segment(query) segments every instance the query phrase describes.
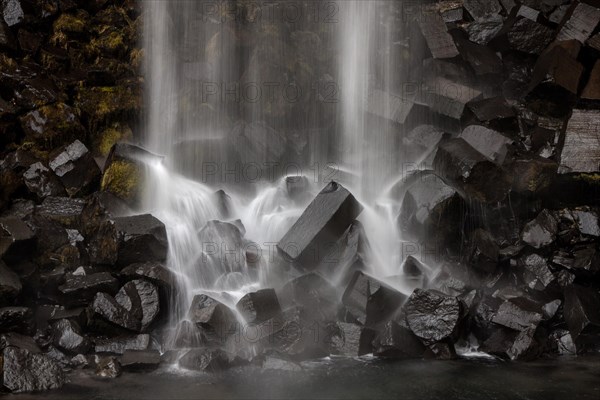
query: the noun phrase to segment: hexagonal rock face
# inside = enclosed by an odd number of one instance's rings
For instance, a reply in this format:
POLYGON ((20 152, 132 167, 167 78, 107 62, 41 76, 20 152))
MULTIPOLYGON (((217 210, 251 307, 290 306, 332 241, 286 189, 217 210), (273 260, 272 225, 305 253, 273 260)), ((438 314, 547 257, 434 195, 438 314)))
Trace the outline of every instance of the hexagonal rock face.
POLYGON ((259 322, 265 321, 281 313, 281 307, 274 289, 265 289, 250 293, 241 298, 236 307, 248 323, 259 322))
POLYGON ((454 297, 447 296, 437 291, 429 290, 416 289, 409 298, 405 306, 406 318, 409 327, 415 335, 427 343, 432 343, 440 341, 449 337, 454 332, 458 325, 460 318, 461 309, 459 301, 454 297))
POLYGON ((125 284, 119 291, 115 297, 116 301, 133 315, 137 318, 141 320, 141 331, 146 331, 154 321, 160 312, 160 304, 158 290, 153 284, 144 280, 134 280, 125 284))

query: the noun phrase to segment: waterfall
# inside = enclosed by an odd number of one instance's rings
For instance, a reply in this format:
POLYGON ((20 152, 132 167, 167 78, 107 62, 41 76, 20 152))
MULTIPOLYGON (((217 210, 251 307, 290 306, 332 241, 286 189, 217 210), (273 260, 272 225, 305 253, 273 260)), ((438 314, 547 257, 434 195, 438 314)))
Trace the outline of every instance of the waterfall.
MULTIPOLYGON (((366 207, 360 218, 374 252, 367 271, 381 279, 400 274, 401 244, 395 223, 399 200, 389 196, 388 187, 399 178, 399 125, 392 120, 397 102, 391 94, 401 68, 393 51, 394 31, 388 1, 343 1, 327 3, 324 10, 319 2, 307 2, 304 18, 291 22, 269 2, 257 2, 261 12, 245 7, 242 13, 227 14, 225 6, 236 2, 144 1, 146 15, 145 34, 146 62, 147 148, 166 156, 163 163, 151 165, 144 211, 152 212, 166 224, 170 244, 168 264, 183 284, 171 316, 175 322, 184 317, 194 295, 208 292, 231 307, 245 293, 274 285, 272 260, 267 256, 316 194, 331 178, 345 184, 366 207), (287 188, 286 176, 305 175, 303 196, 294 199, 287 188), (245 260, 249 249, 261 255, 258 268, 245 260), (221 245, 236 247, 225 256, 221 245), (279 168, 274 171, 272 160, 279 168)), ((410 290, 396 279, 389 282, 404 291, 410 290)))

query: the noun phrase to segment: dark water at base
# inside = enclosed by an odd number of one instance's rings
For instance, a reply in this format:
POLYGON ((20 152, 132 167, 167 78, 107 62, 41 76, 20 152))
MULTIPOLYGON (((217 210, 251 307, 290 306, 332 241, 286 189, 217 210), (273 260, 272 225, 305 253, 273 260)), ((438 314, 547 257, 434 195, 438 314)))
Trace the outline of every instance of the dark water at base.
POLYGON ((192 373, 176 371, 160 370, 149 373, 125 373, 115 380, 105 380, 90 376, 90 372, 81 371, 71 376, 71 382, 61 390, 37 394, 11 395, 6 398, 15 400, 34 399, 64 400, 73 399, 107 400, 112 399, 230 399, 257 398, 296 399, 300 398, 343 399, 363 398, 368 399, 386 398, 405 399, 462 399, 469 400, 492 399, 541 399, 545 400, 562 399, 600 399, 600 357, 580 358, 538 361, 529 363, 506 363, 478 360, 434 361, 407 361, 389 362, 362 360, 334 359, 302 364, 303 371, 264 370, 256 367, 245 367, 218 374, 192 373))

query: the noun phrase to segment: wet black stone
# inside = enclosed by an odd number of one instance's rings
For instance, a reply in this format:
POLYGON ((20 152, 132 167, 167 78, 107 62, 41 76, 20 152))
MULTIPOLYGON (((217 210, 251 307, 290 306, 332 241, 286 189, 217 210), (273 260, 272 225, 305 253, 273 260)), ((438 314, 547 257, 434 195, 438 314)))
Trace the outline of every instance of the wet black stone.
POLYGON ((327 252, 327 248, 334 244, 343 234, 361 212, 362 208, 351 193, 338 183, 332 181, 316 196, 296 222, 284 236, 277 245, 278 249, 283 255, 286 260, 303 269, 314 269, 327 252))
POLYGON ((0 336, 0 350, 3 350, 8 347, 12 347, 29 351, 31 353, 40 353, 41 351, 38 345, 32 337, 23 335, 14 332, 5 333, 0 336))
POLYGON ((0 49, 5 50, 13 51, 17 49, 17 42, 13 34, 8 26, 4 21, 0 20, 0 49))
POLYGON ((36 212, 43 217, 53 221, 57 222, 66 227, 73 228, 79 228, 80 222, 81 214, 85 205, 85 201, 86 200, 66 197, 56 197, 52 196, 44 199, 44 200, 40 206, 36 207, 36 212))
POLYGON ((509 167, 512 172, 513 179, 512 188, 513 192, 521 193, 528 195, 541 195, 549 188, 556 176, 558 168, 557 163, 542 157, 536 156, 514 160, 509 167))
POLYGON ((572 338, 575 343, 589 335, 597 335, 600 331, 600 296, 596 290, 576 285, 570 285, 565 288, 564 293, 565 300, 564 305, 564 318, 566 322, 572 338))
POLYGON ((518 263, 525 269, 523 276, 525 282, 529 288, 542 291, 546 289, 556 278, 548 266, 546 260, 537 254, 531 254, 521 258, 518 263))
POLYGON ((541 54, 544 49, 549 45, 554 38, 555 31, 543 25, 526 18, 518 18, 508 32, 507 35, 508 42, 512 49, 532 54, 541 54))
POLYGON ((225 305, 205 295, 196 295, 193 300, 188 315, 189 319, 198 326, 208 331, 219 338, 223 338, 228 336, 232 333, 237 321, 232 311, 225 305))
POLYGON ((481 271, 490 273, 495 271, 498 264, 499 252, 499 248, 493 236, 488 232, 482 229, 476 229, 471 236, 468 262, 471 267, 481 271))
POLYGON ((96 375, 102 378, 114 379, 120 376, 122 372, 122 368, 119 361, 116 357, 107 357, 101 358, 98 362, 96 366, 96 375))
POLYGON ((457 298, 448 296, 436 291, 428 290, 416 289, 409 298, 404 308, 406 313, 406 320, 411 331, 426 343, 431 343, 438 342, 450 337, 457 330, 461 315, 461 309, 460 304, 457 298))
POLYGON ((468 108, 473 112, 479 121, 486 122, 498 119, 509 118, 513 118, 517 115, 515 111, 506 101, 503 97, 493 97, 495 98, 486 99, 472 102, 468 104, 468 108))
POLYGON ((131 331, 141 331, 141 320, 131 313, 121 305, 111 296, 105 293, 97 293, 90 307, 92 314, 91 319, 101 318, 116 326, 124 328, 131 331))
POLYGON ((125 202, 108 192, 102 191, 93 193, 88 199, 81 216, 82 228, 83 233, 87 236, 92 236, 101 224, 107 220, 125 215, 131 214, 131 211, 125 202))
POLYGON ((0 332, 7 332, 14 331, 19 333, 28 334, 32 330, 33 324, 33 313, 31 309, 27 307, 2 307, 0 310, 0 332))
POLYGON ((537 328, 542 319, 541 309, 540 312, 532 311, 516 304, 511 301, 504 301, 499 307, 491 321, 495 323, 517 331, 523 331, 537 328))
POLYGON ((451 204, 453 196, 457 193, 455 190, 446 184, 443 180, 431 173, 427 173, 427 175, 418 180, 407 190, 402 202, 398 219, 398 224, 401 231, 406 238, 420 242, 426 241, 433 236, 444 226, 444 217, 451 204))
MULTIPOLYGON (((216 221, 209 221, 199 232, 199 239, 203 244, 201 260, 201 264, 210 263, 218 263, 220 266, 219 270, 222 272, 241 272, 244 268, 245 246, 242 233, 238 227, 231 223, 224 222, 216 221)), ((204 278, 208 280, 219 278, 209 276, 210 269, 202 273, 207 276, 204 278)))
POLYGON ((550 244, 555 240, 558 229, 558 225, 556 219, 547 210, 543 210, 535 219, 527 223, 523 229, 521 238, 524 242, 537 249, 541 248, 550 244))
POLYGON ((464 0, 464 7, 475 20, 479 20, 488 18, 492 15, 496 15, 500 13, 502 9, 500 3, 496 0, 464 0))
POLYGON ((431 357, 440 360, 451 360, 457 358, 457 354, 454 345, 452 341, 446 340, 448 341, 439 342, 431 344, 427 346, 426 357, 431 357))
POLYGON ((202 347, 207 341, 202 329, 195 324, 187 320, 183 320, 178 323, 175 329, 175 334, 173 342, 175 348, 193 348, 202 347))
POLYGON ((126 350, 120 360, 123 370, 132 371, 146 371, 155 369, 159 367, 161 360, 160 354, 158 350, 126 350))
POLYGON ((491 75, 497 75, 502 73, 502 61, 491 48, 471 42, 461 30, 453 29, 450 32, 455 42, 457 48, 463 60, 470 65, 478 76, 491 75))
POLYGON ((561 355, 577 355, 577 349, 569 331, 564 329, 558 329, 550 333, 548 340, 548 346, 550 350, 554 353, 561 355))
POLYGON ((361 272, 355 272, 347 287, 342 297, 342 302, 357 319, 358 321, 366 326, 372 327, 390 318, 402 305, 406 300, 406 296, 385 284, 361 272))
POLYGON ((49 158, 49 166, 54 172, 62 183, 70 197, 89 193, 92 190, 99 184, 101 173, 91 153, 78 139, 72 143, 64 147, 53 152, 49 158))
POLYGON ((274 289, 263 289, 256 292, 249 293, 242 297, 236 305, 237 309, 244 318, 246 322, 251 323, 265 321, 281 313, 282 311, 276 293, 274 289))
POLYGON ((91 343, 88 338, 83 335, 79 326, 76 322, 67 319, 63 319, 53 323, 52 328, 53 342, 55 346, 64 351, 73 355, 80 354, 85 354, 91 349, 91 343))
POLYGON ((576 275, 589 276, 597 274, 600 270, 600 251, 593 245, 576 248, 573 252, 573 261, 571 265, 571 269, 576 275))
POLYGON ((587 209, 578 209, 570 212, 576 222, 578 227, 578 229, 581 234, 596 237, 600 237, 600 227, 599 216, 598 212, 593 210, 587 209))
POLYGON ((97 340, 95 344, 94 351, 97 353, 107 353, 122 354, 128 350, 147 350, 150 345, 150 335, 146 334, 137 334, 139 335, 134 335, 115 338, 113 339, 97 340))
POLYGON ((337 292, 334 286, 319 274, 313 272, 294 279, 285 284, 277 293, 280 304, 283 310, 293 306, 300 306, 314 314, 314 318, 324 320, 333 318, 337 310, 337 292))
POLYGON ((35 235, 31 228, 22 220, 16 217, 7 217, 5 218, 0 218, 0 257, 7 262, 16 262, 24 259, 32 254, 35 248, 36 240, 35 235))
POLYGON ((42 163, 38 162, 31 165, 28 170, 23 173, 24 182, 29 191, 41 199, 51 196, 63 196, 67 194, 62 184, 53 172, 42 163))
POLYGON ((161 297, 166 297, 176 289, 177 281, 175 274, 162 263, 150 261, 149 262, 132 264, 121 270, 120 275, 127 278, 142 279, 148 280, 157 286, 161 292, 161 297))
POLYGON ((68 275, 65 283, 58 288, 63 297, 65 304, 72 307, 79 306, 84 306, 90 303, 98 292, 106 292, 112 294, 116 293, 118 289, 118 281, 108 271, 87 275, 68 275))
POLYGON ((147 331, 158 316, 160 312, 160 300, 157 288, 150 282, 143 280, 133 280, 124 285, 115 296, 116 301, 127 310, 137 319, 141 320, 141 332, 147 331))
POLYGON ((370 349, 365 349, 361 348, 361 333, 363 328, 358 324, 343 322, 338 322, 337 325, 339 330, 332 338, 332 344, 335 354, 342 355, 348 357, 356 357, 370 352, 370 349))
POLYGON ((66 381, 65 374, 60 366, 54 361, 45 355, 37 353, 31 353, 27 350, 8 347, 2 351, 2 386, 13 393, 28 392, 61 388, 66 381))
POLYGON ((462 138, 443 140, 440 144, 433 163, 435 172, 447 184, 452 187, 466 200, 473 200, 486 203, 494 203, 505 198, 510 188, 510 181, 505 171, 490 161, 483 155, 476 150, 462 138))
POLYGON ((33 33, 28 31, 24 29, 20 29, 17 36, 20 48, 24 51, 30 53, 36 53, 40 46, 44 37, 38 33, 33 33))
POLYGON ((421 341, 411 330, 404 327, 393 321, 389 321, 385 325, 377 337, 374 342, 374 355, 382 357, 399 359, 418 358, 423 357, 426 349, 421 341))
POLYGON ((458 263, 449 263, 447 262, 442 264, 430 282, 430 287, 438 290, 448 295, 456 296, 465 292, 471 285, 471 281, 467 267, 465 265, 458 263))
POLYGON ((5 263, 0 260, 0 304, 8 304, 18 296, 21 291, 22 287, 20 280, 18 275, 7 267, 5 263))
POLYGON ((216 372, 228 369, 235 365, 232 361, 232 356, 224 351, 219 349, 192 349, 185 354, 179 361, 179 366, 186 369, 199 371, 216 372))
POLYGON ((114 218, 114 225, 118 235, 119 242, 117 263, 122 266, 126 266, 135 263, 150 261, 164 261, 167 255, 168 245, 166 231, 164 224, 150 214, 144 214, 135 216, 114 218))

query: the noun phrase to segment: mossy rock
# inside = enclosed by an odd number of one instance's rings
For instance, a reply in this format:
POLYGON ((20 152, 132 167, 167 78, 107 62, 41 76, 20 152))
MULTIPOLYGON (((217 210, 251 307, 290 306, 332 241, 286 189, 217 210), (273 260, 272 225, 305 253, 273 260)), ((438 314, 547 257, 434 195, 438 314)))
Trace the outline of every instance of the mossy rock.
POLYGON ((120 116, 135 115, 140 111, 141 105, 141 94, 138 88, 134 89, 124 86, 114 86, 112 87, 84 87, 79 89, 76 98, 76 105, 88 118, 92 124, 120 116))
POLYGON ((87 33, 89 25, 89 16, 84 10, 79 10, 76 14, 63 13, 53 22, 53 32, 49 40, 52 45, 59 47, 66 48, 70 39, 74 37, 81 37, 87 33))
POLYGON ((41 107, 26 114, 20 118, 21 127, 25 134, 26 142, 30 142, 39 149, 48 151, 77 139, 81 139, 85 135, 85 131, 78 118, 74 109, 63 103, 57 103, 41 107))
POLYGON ((100 55, 122 57, 128 52, 128 46, 126 38, 121 30, 108 27, 106 27, 99 36, 92 39, 87 47, 87 52, 89 56, 100 55))
POLYGON ((94 153, 106 157, 115 143, 131 140, 133 136, 132 131, 128 125, 123 125, 119 123, 115 123, 103 130, 94 140, 94 153))
POLYGON ((139 203, 143 188, 143 171, 141 167, 135 163, 122 160, 118 160, 113 162, 105 169, 101 184, 101 190, 111 193, 128 204, 133 205, 139 203))

